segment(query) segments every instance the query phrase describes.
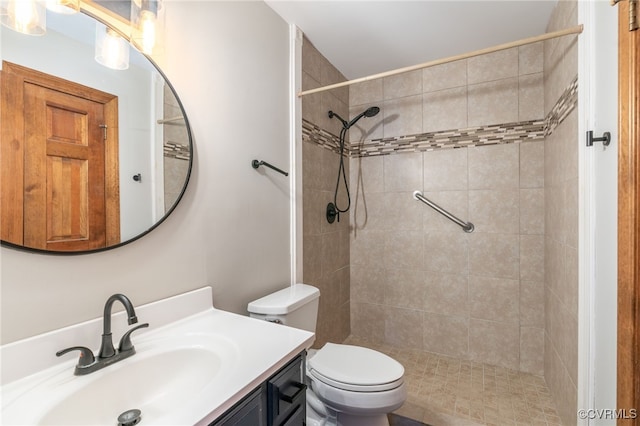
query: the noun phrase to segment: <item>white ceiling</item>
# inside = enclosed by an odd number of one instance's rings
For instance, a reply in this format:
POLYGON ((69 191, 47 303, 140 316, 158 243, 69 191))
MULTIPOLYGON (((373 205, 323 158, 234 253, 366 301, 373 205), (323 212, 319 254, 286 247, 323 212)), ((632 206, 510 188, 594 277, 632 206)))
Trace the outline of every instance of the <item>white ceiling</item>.
POLYGON ((267 4, 288 22, 296 24, 323 55, 349 79, 361 77, 463 53, 545 33, 552 10, 558 0, 465 1, 449 0, 435 1, 431 0, 413 1, 343 0, 324 1, 314 0, 264 0, 267 4))

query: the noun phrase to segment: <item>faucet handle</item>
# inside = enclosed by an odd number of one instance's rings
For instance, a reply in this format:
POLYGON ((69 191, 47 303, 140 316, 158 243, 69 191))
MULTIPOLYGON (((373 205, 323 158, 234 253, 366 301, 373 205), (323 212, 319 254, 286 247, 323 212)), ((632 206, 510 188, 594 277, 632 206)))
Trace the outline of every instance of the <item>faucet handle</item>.
POLYGON ((119 344, 118 350, 121 352, 135 349, 131 341, 131 334, 135 331, 139 329, 149 327, 149 323, 144 323, 132 328, 125 333, 122 337, 119 344))
POLYGON ((81 368, 86 367, 95 363, 95 357, 93 353, 89 348, 81 346, 76 346, 68 348, 56 352, 56 356, 60 357, 61 356, 69 352, 76 350, 80 351, 80 355, 78 361, 77 367, 81 368))

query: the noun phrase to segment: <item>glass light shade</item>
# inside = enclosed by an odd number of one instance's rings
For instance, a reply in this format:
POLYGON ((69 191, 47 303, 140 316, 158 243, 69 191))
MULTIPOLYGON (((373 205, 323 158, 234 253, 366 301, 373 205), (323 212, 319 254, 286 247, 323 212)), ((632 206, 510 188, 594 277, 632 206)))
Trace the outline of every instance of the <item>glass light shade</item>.
POLYGON ((46 32, 46 8, 44 2, 37 0, 4 0, 1 2, 0 15, 0 22, 5 26, 15 31, 29 35, 44 35, 46 32))
POLYGON ((109 68, 117 70, 124 70, 129 68, 129 43, 115 31, 100 23, 96 23, 95 56, 95 60, 99 63, 109 68))
POLYGON ((131 39, 132 44, 141 52, 148 55, 154 54, 158 54, 160 44, 162 44, 160 39, 162 35, 164 15, 161 2, 160 0, 135 0, 131 2, 131 15, 130 19, 132 28, 131 39))
POLYGON ((46 0, 46 8, 56 13, 65 14, 70 14, 77 13, 80 9, 80 4, 79 0, 46 0))

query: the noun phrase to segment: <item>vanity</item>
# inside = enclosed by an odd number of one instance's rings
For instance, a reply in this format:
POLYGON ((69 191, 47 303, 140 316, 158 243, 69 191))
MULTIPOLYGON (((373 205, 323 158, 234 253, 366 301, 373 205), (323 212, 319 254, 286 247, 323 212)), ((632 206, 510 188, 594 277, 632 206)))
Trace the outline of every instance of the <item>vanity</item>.
MULTIPOLYGON (((87 375, 73 375, 79 357, 76 351, 57 357, 56 352, 72 346, 87 346, 97 353, 103 324, 102 317, 1 346, 2 384, 0 390, 2 405, 1 423, 5 424, 44 425, 62 424, 95 425, 138 424, 142 425, 291 426, 304 424, 305 411, 304 363, 306 350, 315 339, 312 333, 219 310, 212 306, 212 288, 206 287, 134 308, 139 320, 150 325, 135 332, 131 338, 136 354, 87 375)), ((118 339, 130 329, 124 310, 111 315, 113 339, 118 339)))

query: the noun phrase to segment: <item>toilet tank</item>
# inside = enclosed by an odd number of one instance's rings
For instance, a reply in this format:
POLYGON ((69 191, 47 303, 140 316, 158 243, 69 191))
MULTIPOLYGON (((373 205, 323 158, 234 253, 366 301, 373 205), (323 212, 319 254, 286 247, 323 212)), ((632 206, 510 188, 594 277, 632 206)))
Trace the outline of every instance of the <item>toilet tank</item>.
POLYGON ((313 332, 315 332, 320 292, 317 288, 309 285, 299 283, 265 296, 248 304, 248 310, 251 317, 284 324, 293 327, 313 332))

